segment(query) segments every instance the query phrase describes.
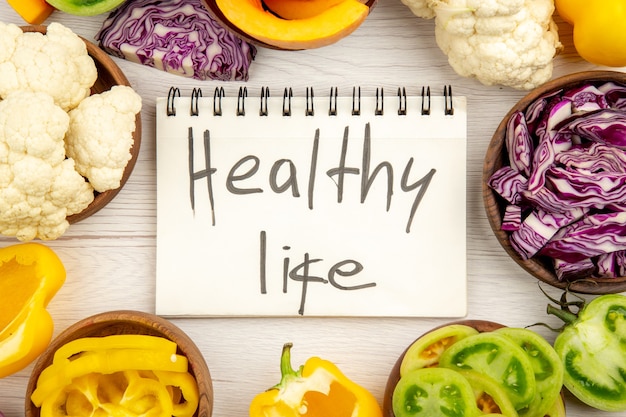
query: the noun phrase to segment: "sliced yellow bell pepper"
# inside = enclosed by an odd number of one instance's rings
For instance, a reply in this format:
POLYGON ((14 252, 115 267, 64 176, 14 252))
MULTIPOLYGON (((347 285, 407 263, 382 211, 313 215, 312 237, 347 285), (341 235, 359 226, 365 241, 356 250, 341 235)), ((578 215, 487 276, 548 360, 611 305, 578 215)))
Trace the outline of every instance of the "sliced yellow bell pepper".
POLYGON ((586 1, 582 0, 555 0, 555 7, 560 16, 567 22, 573 26, 573 37, 574 45, 579 55, 587 61, 595 64, 616 67, 626 66, 626 32, 623 27, 626 20, 626 2, 621 0, 586 1))
POLYGON ((65 282, 66 271, 62 262, 52 249, 42 244, 29 242, 0 248, 0 378, 10 375, 23 369, 44 351, 50 342, 53 332, 53 320, 46 308, 52 298, 65 282))
POLYGON ((282 377, 279 384, 253 398, 249 410, 250 417, 382 417, 382 411, 375 397, 367 390, 349 379, 331 362, 315 357, 310 358, 296 372, 292 369, 290 361, 290 350, 293 344, 287 343, 283 348, 281 359, 281 371, 282 377))
POLYGON ((42 371, 37 380, 37 385, 30 398, 33 404, 40 407, 40 417, 96 417, 101 416, 118 417, 162 417, 166 416, 192 417, 198 408, 199 396, 197 381, 189 371, 188 358, 177 353, 178 347, 175 342, 161 337, 136 334, 125 334, 99 337, 84 337, 67 342, 56 350, 51 364, 42 371))

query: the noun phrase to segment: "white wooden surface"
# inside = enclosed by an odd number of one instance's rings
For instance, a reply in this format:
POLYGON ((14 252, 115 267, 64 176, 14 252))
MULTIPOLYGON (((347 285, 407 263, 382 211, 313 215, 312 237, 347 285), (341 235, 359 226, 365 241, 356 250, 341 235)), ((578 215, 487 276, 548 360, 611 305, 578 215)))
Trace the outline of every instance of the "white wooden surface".
MULTIPOLYGON (((509 326, 523 326, 540 321, 557 324, 557 319, 545 315, 546 300, 538 289, 537 282, 508 257, 493 236, 484 212, 481 191, 482 158, 492 133, 506 112, 525 92, 494 86, 490 87, 455 75, 435 43, 433 22, 417 18, 398 0, 381 0, 368 19, 352 36, 332 46, 310 51, 288 52, 260 49, 252 68, 247 90, 254 96, 262 85, 281 92, 284 86, 292 86, 297 95, 308 86, 325 93, 333 85, 341 91, 351 91, 352 86, 380 87, 393 92, 401 85, 416 90, 427 84, 438 94, 446 83, 452 85, 454 94, 468 96, 467 217, 468 318, 494 320, 509 326)), ((46 243, 59 254, 67 267, 67 281, 48 307, 55 320, 55 335, 79 319, 107 310, 132 309, 153 312, 155 287, 155 97, 166 94, 171 85, 179 86, 184 95, 197 85, 210 91, 217 84, 186 79, 120 60, 116 60, 143 99, 143 138, 138 162, 127 185, 107 207, 90 218, 72 226, 61 239, 46 243)), ((348 376, 372 391, 381 403, 388 374, 400 353, 418 336, 433 326, 445 323, 447 319, 371 318, 284 318, 173 319, 195 341, 204 355, 212 374, 214 389, 214 417, 243 417, 253 396, 278 382, 280 349, 285 341, 294 342, 293 363, 297 366, 313 354, 334 361, 348 376)), ((24 394, 32 366, 0 381, 0 409, 8 417, 24 416, 24 394)), ((566 49, 555 61, 554 77, 577 71, 600 68, 581 61, 571 45, 571 28, 559 21, 561 37, 566 49)), ((93 39, 104 17, 74 17, 57 12, 48 21, 59 21, 89 40, 93 39)), ((606 415, 579 404, 567 397, 568 416, 577 417, 606 415)), ((0 21, 24 24, 19 16, 4 2, 0 2, 0 21)), ((241 83, 226 84, 227 94, 236 92, 241 83)), ((0 238, 0 248, 17 242, 12 238, 0 238)), ((542 328, 535 329, 552 341, 555 334, 542 328)))

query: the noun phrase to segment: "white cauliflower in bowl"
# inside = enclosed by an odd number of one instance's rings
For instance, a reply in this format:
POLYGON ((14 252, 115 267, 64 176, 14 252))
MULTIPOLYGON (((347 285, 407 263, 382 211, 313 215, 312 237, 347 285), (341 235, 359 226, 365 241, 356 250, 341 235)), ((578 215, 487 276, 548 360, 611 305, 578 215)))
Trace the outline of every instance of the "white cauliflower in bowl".
POLYGON ((65 158, 64 137, 69 125, 69 116, 64 110, 55 104, 52 97, 45 93, 27 92, 17 92, 7 96, 4 100, 0 101, 0 234, 15 236, 20 240, 27 241, 36 238, 47 240, 55 239, 62 235, 70 225, 66 218, 85 209, 94 199, 94 189, 74 168, 74 160, 65 158))
POLYGON ((105 92, 91 96, 83 100, 76 108, 69 112, 70 119, 69 128, 65 140, 65 147, 67 156, 76 160, 76 170, 87 178, 96 191, 102 192, 119 187, 126 166, 131 157, 130 149, 133 145, 133 133, 135 129, 135 115, 140 112, 142 104, 141 98, 131 87, 118 85, 105 92))
POLYGON ((30 91, 45 92, 52 96, 56 104, 66 111, 75 107, 90 94, 90 90, 97 78, 97 71, 94 61, 89 55, 84 41, 69 29, 61 24, 55 22, 48 25, 46 35, 38 32, 23 32, 17 25, 0 23, 0 98, 4 98, 9 94, 16 91, 30 91))
POLYGON ((105 86, 96 84, 98 76, 93 56, 103 63, 96 47, 89 44, 61 24, 51 22, 45 33, 24 31, 16 25, 0 23, 0 235, 14 236, 23 242, 35 239, 52 240, 61 236, 69 228, 70 216, 79 217, 99 208, 116 194, 104 192, 120 188, 128 162, 137 154, 140 141, 140 125, 136 120, 141 108, 141 98, 131 87, 124 85, 105 86))
POLYGON ((552 17, 554 10, 554 0, 401 0, 416 16, 429 19, 435 17, 435 39, 440 49, 447 55, 449 64, 459 75, 476 79, 486 85, 501 85, 523 90, 530 90, 548 81, 552 77, 554 57, 563 49, 558 36, 558 29, 552 17))

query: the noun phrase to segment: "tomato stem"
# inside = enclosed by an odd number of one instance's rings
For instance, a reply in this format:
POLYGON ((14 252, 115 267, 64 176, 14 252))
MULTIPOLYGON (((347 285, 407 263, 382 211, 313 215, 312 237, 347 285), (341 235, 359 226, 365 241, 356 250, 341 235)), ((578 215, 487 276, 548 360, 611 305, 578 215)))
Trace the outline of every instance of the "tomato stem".
POLYGON ((568 324, 571 323, 577 319, 577 315, 573 313, 570 311, 564 309, 560 309, 552 305, 548 304, 547 309, 547 313, 550 314, 554 315, 558 317, 566 323, 568 324))

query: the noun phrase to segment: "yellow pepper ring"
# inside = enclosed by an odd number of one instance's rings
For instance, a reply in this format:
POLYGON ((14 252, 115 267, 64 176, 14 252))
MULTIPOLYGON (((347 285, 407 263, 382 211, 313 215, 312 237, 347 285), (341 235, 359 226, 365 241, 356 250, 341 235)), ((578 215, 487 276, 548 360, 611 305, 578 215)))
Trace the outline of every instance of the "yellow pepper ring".
POLYGON ((108 374, 128 370, 160 370, 165 371, 188 372, 188 361, 186 357, 181 355, 174 355, 150 349, 110 349, 112 350, 92 351, 83 353, 75 359, 65 363, 54 363, 42 371, 37 382, 37 387, 31 395, 31 400, 37 407, 41 406, 43 399, 55 392, 58 392, 59 388, 71 384, 74 378, 90 373, 97 372, 108 374))
POLYGON ((123 334, 119 335, 114 335, 103 337, 85 337, 73 340, 58 348, 55 353, 53 359, 53 363, 70 358, 78 353, 95 350, 116 349, 153 349, 166 353, 175 354, 177 347, 176 343, 162 337, 134 334, 123 334))
POLYGON ((172 415, 176 417, 189 417, 193 415, 198 406, 199 398, 197 383, 194 377, 190 373, 185 373, 166 371, 155 371, 154 373, 160 382, 166 386, 177 387, 181 390, 184 402, 174 404, 172 415))

